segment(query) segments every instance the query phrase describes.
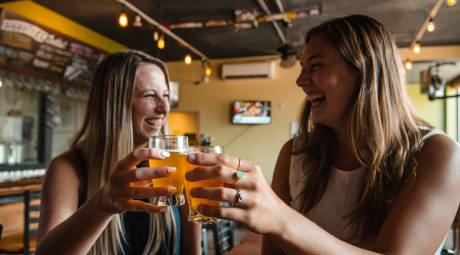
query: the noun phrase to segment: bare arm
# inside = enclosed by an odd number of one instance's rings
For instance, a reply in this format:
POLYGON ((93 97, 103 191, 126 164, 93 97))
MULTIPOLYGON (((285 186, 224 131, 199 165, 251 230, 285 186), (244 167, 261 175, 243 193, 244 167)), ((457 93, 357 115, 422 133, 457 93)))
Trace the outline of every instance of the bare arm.
MULTIPOLYGON (((387 254, 433 254, 441 243, 453 220, 460 201, 460 189, 458 185, 460 178, 460 152, 458 146, 445 136, 435 136, 427 140, 418 157, 417 177, 411 177, 401 190, 389 213, 375 242, 374 251, 387 254)), ((373 254, 372 251, 364 250, 351 245, 337 239, 311 222, 295 211, 286 208, 284 218, 289 219, 275 235, 278 241, 289 254, 373 254)))
POLYGON ((183 231, 183 236, 182 240, 183 245, 182 254, 191 255, 202 255, 201 240, 201 224, 196 224, 192 222, 188 221, 188 201, 186 204, 180 208, 181 216, 181 220, 183 231))
POLYGON ((36 254, 54 253, 71 254, 83 254, 87 253, 97 238, 102 232, 110 221, 113 215, 107 214, 102 214, 98 209, 97 196, 89 200, 77 211, 78 193, 80 183, 80 179, 70 159, 71 155, 69 154, 61 156, 52 161, 46 173, 42 191, 40 220, 38 238, 39 243, 36 254), (66 241, 70 234, 72 237, 72 242, 66 241))
POLYGON ((157 212, 162 209, 137 200, 133 200, 130 198, 143 198, 169 192, 165 190, 150 189, 138 187, 131 187, 128 183, 163 176, 168 176, 167 168, 131 170, 135 162, 151 158, 157 158, 156 152, 152 152, 147 149, 141 149, 129 155, 117 165, 117 169, 111 177, 111 181, 92 197, 90 198, 78 209, 78 192, 81 179, 77 174, 76 165, 72 160, 70 155, 64 155, 57 158, 52 161, 46 174, 43 186, 37 250, 35 254, 87 254, 99 236, 107 226, 113 216, 123 211, 140 211, 157 212))
MULTIPOLYGON (((374 254, 378 253, 391 254, 433 254, 449 229, 459 205, 460 197, 460 148, 446 136, 438 136, 428 139, 422 149, 417 156, 418 160, 417 175, 412 177, 403 186, 386 218, 372 250, 365 250, 347 243, 336 238, 290 207, 273 192, 265 181, 260 167, 253 163, 245 160, 241 160, 240 170, 245 172, 245 177, 233 185, 247 194, 245 201, 236 207, 224 208, 216 208, 205 206, 200 207, 200 212, 206 215, 238 221, 256 232, 268 235, 288 254, 374 254)), ((238 158, 225 155, 198 154, 193 157, 189 157, 189 161, 202 166, 187 173, 187 180, 194 181, 209 179, 218 179, 230 184, 234 183, 232 176, 238 163, 238 158)), ((227 188, 202 188, 191 191, 193 197, 212 199, 231 202, 235 196, 235 189, 227 188)))
MULTIPOLYGON (((272 188, 275 193, 280 197, 282 201, 288 205, 290 204, 291 200, 289 189, 289 176, 290 162, 291 152, 293 145, 293 141, 289 140, 282 148, 279 154, 278 159, 276 164, 272 181, 272 188)), ((283 250, 278 246, 270 236, 264 234, 263 238, 262 249, 262 254, 267 255, 284 254, 283 250)))

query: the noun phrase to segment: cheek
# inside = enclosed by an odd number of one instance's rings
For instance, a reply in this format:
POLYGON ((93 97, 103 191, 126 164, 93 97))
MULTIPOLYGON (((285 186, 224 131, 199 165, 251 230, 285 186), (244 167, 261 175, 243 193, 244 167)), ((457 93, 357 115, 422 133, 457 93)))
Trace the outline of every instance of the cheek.
POLYGON ((146 116, 148 113, 150 109, 149 105, 145 103, 141 102, 137 102, 133 104, 133 110, 132 115, 134 120, 139 120, 146 116))

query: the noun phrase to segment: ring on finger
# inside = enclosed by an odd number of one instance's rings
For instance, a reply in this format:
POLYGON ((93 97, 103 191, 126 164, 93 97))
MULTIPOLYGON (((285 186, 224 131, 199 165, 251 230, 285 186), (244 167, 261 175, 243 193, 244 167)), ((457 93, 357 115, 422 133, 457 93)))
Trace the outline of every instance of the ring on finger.
POLYGON ((237 189, 236 192, 234 200, 233 206, 239 206, 246 198, 246 194, 239 189, 237 189))
POLYGON ((242 171, 238 170, 234 172, 232 176, 232 178, 235 184, 242 179, 245 175, 246 174, 242 171))

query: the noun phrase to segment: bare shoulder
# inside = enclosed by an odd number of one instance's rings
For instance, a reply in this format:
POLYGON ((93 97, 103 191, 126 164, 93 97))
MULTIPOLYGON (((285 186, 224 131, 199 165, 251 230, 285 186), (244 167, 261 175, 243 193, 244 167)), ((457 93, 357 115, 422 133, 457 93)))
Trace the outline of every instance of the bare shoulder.
POLYGON ((458 145, 446 135, 436 135, 427 139, 416 156, 417 164, 416 171, 402 187, 399 193, 394 201, 375 242, 375 250, 395 254, 433 254, 442 242, 456 214, 460 198, 460 188, 458 184, 460 180, 460 151, 458 145))
POLYGON ((293 139, 289 139, 283 146, 279 153, 274 172, 272 182, 272 187, 275 192, 284 202, 289 203, 291 200, 289 192, 289 177, 290 161, 293 144, 293 139))
POLYGON ((416 158, 418 165, 416 175, 420 178, 426 179, 426 181, 433 182, 437 182, 443 185, 450 185, 451 184, 457 187, 460 180, 460 149, 459 145, 446 135, 434 135, 426 140, 421 150, 417 153, 416 158))
POLYGON ((49 231, 57 225, 61 223, 77 210, 78 206, 78 197, 81 181, 81 177, 78 170, 79 166, 78 158, 73 152, 69 151, 54 158, 49 164, 42 187, 41 206, 39 229, 38 236, 39 240, 49 231))
POLYGON ((48 185, 56 179, 59 179, 61 182, 64 179, 68 180, 72 182, 77 182, 79 187, 83 179, 80 159, 78 157, 73 151, 68 151, 52 159, 48 167, 45 178, 44 186, 48 185))

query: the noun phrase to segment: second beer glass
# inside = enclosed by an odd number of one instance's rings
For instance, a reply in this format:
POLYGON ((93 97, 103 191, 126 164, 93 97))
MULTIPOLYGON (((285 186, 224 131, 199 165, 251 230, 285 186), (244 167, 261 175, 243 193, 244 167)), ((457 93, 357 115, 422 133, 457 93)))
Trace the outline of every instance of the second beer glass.
MULTIPOLYGON (((194 198, 190 196, 190 190, 195 187, 223 187, 223 181, 211 180, 207 180, 205 181, 200 181, 192 182, 186 181, 185 186, 187 197, 189 205, 189 220, 195 223, 210 224, 217 223, 220 219, 216 218, 203 215, 197 209, 200 204, 203 204, 211 206, 219 206, 219 201, 212 200, 199 198, 194 198)), ((188 151, 190 153, 223 153, 223 146, 198 146, 196 147, 190 147, 188 151)), ((187 172, 197 167, 197 165, 194 165, 187 162, 186 172, 187 172)))

